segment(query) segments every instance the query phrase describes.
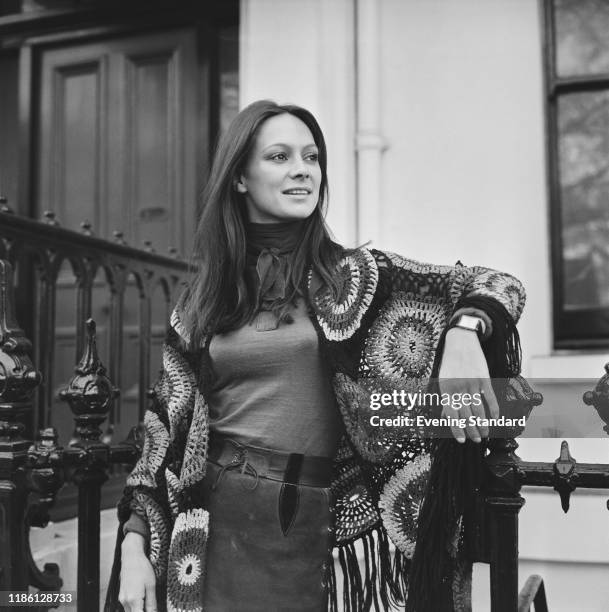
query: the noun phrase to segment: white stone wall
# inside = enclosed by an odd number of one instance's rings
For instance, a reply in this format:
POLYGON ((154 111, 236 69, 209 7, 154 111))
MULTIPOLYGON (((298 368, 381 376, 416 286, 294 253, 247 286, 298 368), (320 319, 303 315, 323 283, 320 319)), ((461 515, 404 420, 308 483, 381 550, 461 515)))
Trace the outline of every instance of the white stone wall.
MULTIPOLYGON (((320 119, 330 148, 331 223, 338 237, 350 244, 373 240, 373 245, 426 261, 485 265, 516 274, 527 287, 527 308, 519 326, 524 353, 524 374, 530 377, 600 377, 609 355, 603 353, 553 354, 549 219, 546 175, 541 26, 539 4, 533 0, 242 0, 241 41, 241 103, 266 96, 307 105, 320 119), (380 155, 380 181, 375 181, 377 157, 369 156, 371 166, 362 168, 368 180, 363 188, 356 155, 361 136, 362 107, 367 121, 373 121, 372 146, 381 141, 387 146, 380 155), (362 83, 379 83, 375 89, 362 88, 362 83), (371 63, 378 66, 378 73, 370 75, 371 63)), ((570 512, 564 516, 554 491, 526 491, 527 502, 520 517, 521 584, 537 568, 546 580, 552 610, 608 610, 609 532, 605 504, 607 493, 594 492, 575 497, 570 512)), ((581 462, 609 462, 609 440, 570 440, 573 455, 581 462)), ((553 461, 558 455, 561 440, 525 440, 521 442, 520 455, 530 460, 553 461)), ((486 610, 484 571, 476 571, 477 610, 486 610)), ((581 403, 573 408, 574 412, 590 410, 581 403)))

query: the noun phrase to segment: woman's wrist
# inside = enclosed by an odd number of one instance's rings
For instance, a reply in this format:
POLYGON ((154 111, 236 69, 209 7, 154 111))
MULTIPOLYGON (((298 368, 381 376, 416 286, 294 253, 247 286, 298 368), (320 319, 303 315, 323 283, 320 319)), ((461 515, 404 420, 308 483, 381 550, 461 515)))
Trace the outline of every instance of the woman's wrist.
POLYGON ((485 312, 480 309, 471 307, 463 307, 454 312, 449 321, 449 327, 459 326, 459 322, 462 316, 466 314, 466 318, 475 318, 479 320, 480 324, 480 331, 479 335, 481 340, 486 340, 491 336, 493 331, 492 322, 489 316, 485 312))
POLYGON ((463 340, 467 342, 467 341, 474 340, 479 344, 480 338, 476 331, 459 327, 452 327, 447 330, 446 336, 446 341, 450 342, 454 341, 459 342, 463 340))
POLYGON ((130 532, 126 533, 121 546, 123 553, 140 552, 145 553, 145 540, 144 536, 136 532, 128 531, 130 532))

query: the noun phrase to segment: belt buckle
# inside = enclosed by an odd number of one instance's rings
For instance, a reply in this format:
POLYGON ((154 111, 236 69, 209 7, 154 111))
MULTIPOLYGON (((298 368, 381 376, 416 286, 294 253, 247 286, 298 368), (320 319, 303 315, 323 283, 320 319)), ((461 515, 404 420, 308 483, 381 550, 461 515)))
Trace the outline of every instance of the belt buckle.
POLYGON ((233 451, 233 455, 229 465, 233 465, 236 466, 241 465, 245 465, 247 461, 247 449, 243 447, 238 447, 233 451))

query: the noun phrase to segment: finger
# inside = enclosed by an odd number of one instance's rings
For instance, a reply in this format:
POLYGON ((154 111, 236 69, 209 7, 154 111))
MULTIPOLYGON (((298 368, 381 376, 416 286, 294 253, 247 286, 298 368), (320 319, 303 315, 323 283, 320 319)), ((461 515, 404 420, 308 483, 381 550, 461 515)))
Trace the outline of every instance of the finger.
POLYGON ((490 380, 483 382, 481 390, 483 393, 483 400, 486 405, 488 412, 492 418, 499 418, 500 414, 499 405, 490 380))
POLYGON ((465 419, 466 425, 465 432, 466 436, 472 440, 477 443, 481 442, 481 437, 480 433, 475 425, 469 424, 470 418, 472 414, 469 406, 464 405, 460 411, 460 416, 465 419))
POLYGON ((129 603, 130 607, 130 612, 144 612, 143 602, 144 602, 143 598, 139 599, 131 599, 129 603))
POLYGON ((481 390, 470 394, 473 399, 470 405, 470 409, 473 416, 483 419, 482 423, 478 427, 478 431, 481 438, 487 438, 489 434, 489 429, 487 425, 483 424, 487 418, 487 413, 486 413, 484 400, 483 398, 484 394, 481 390), (478 393, 480 394, 480 402, 474 401, 478 393))
POLYGON ((123 593, 119 591, 118 599, 119 603, 123 606, 124 610, 124 612, 131 612, 130 607, 123 593))
MULTIPOLYGON (((450 425, 450 429, 453 436, 455 440, 461 444, 465 442, 466 438, 465 430, 457 424, 453 424, 455 425, 450 425)), ((449 406, 447 406, 443 409, 441 417, 449 419, 449 423, 455 423, 456 421, 462 415, 455 415, 455 411, 449 406)))
POLYGON ((145 608, 146 612, 157 612, 156 594, 155 589, 155 584, 146 584, 146 589, 145 608))
POLYGON ((465 443, 466 439, 465 430, 460 427, 456 425, 451 425, 450 429, 451 429, 453 436, 457 442, 462 444, 465 443))

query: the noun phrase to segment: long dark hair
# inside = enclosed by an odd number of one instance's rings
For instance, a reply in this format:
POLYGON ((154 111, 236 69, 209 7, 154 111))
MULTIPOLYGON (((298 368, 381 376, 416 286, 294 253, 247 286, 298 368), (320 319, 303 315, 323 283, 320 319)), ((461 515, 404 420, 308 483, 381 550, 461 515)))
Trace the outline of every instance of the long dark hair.
POLYGON ((195 234, 190 283, 183 302, 183 323, 190 333, 192 342, 197 346, 207 334, 233 330, 243 325, 251 318, 254 306, 245 278, 246 256, 246 240, 245 227, 247 216, 243 194, 237 192, 235 185, 246 164, 260 126, 270 118, 287 112, 303 121, 311 132, 319 153, 318 157, 321 173, 319 199, 313 212, 303 223, 302 236, 296 248, 289 281, 293 291, 286 301, 292 301, 303 286, 307 267, 311 266, 328 288, 337 296, 339 290, 333 272, 343 249, 332 240, 324 219, 328 188, 327 173, 327 151, 322 131, 315 117, 306 109, 293 105, 279 105, 269 99, 251 103, 236 116, 219 142, 208 181, 202 196, 202 211, 195 234))

